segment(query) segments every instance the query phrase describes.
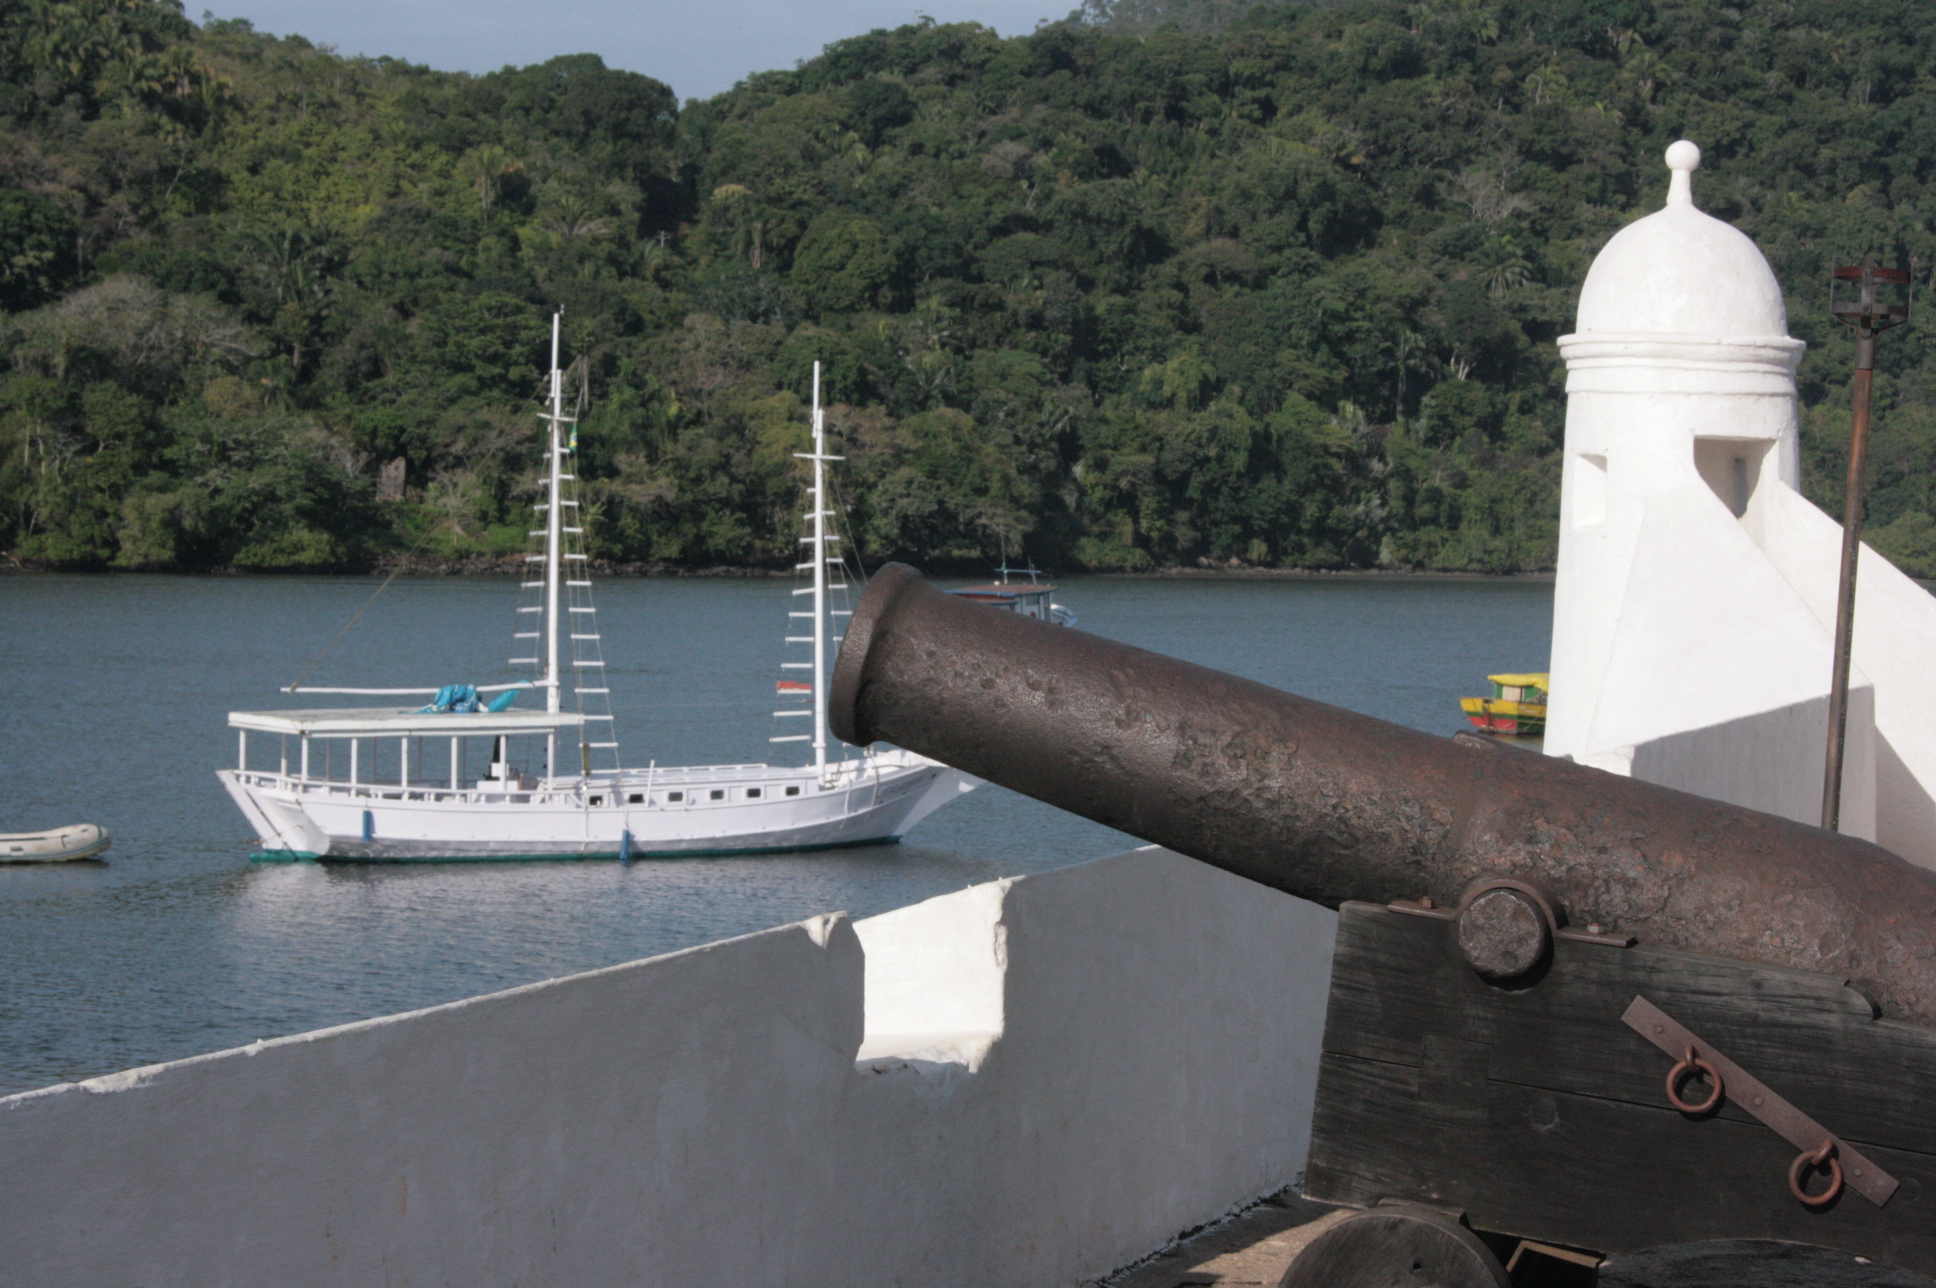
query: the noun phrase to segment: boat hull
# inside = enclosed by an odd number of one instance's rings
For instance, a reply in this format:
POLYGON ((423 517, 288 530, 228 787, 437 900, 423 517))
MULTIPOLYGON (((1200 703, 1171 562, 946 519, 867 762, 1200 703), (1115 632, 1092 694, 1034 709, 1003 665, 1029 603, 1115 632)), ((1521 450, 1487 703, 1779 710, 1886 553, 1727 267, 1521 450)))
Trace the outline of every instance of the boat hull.
POLYGON ((1541 734, 1545 728, 1546 704, 1512 700, 1474 697, 1460 699, 1462 708, 1474 728, 1487 733, 1508 736, 1541 734))
POLYGON ((940 805, 977 785, 979 780, 910 753, 894 752, 846 763, 824 788, 812 770, 743 766, 676 771, 677 777, 629 771, 618 778, 536 785, 529 790, 402 788, 395 784, 351 785, 225 770, 217 775, 256 830, 262 859, 391 862, 509 861, 535 859, 699 856, 825 849, 895 841, 940 805))

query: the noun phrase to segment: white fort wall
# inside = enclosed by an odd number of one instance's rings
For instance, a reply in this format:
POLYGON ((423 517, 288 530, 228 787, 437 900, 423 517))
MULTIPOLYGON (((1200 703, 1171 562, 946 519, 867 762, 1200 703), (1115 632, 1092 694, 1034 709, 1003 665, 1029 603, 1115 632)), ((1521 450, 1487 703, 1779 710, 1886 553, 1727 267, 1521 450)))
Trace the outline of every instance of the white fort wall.
POLYGON ((983 886, 854 924, 837 914, 700 948, 443 1006, 0 1099, 0 1284, 43 1286, 463 1285, 467 1288, 689 1284, 1072 1285, 1147 1253, 1173 1234, 1293 1180, 1306 1150, 1335 923, 1333 914, 1167 852, 1150 848, 1050 873, 983 886))
MULTIPOLYGON (((1575 333, 1558 341, 1568 369, 1568 402, 1546 751, 1591 765, 1810 823, 1820 821, 1842 526, 1801 496, 1795 372, 1805 346, 1789 337, 1781 286, 1749 237, 1696 209, 1691 185, 1700 150, 1684 140, 1667 150, 1671 180, 1665 207, 1621 229, 1597 257, 1582 288, 1575 333)), ((1936 867, 1936 671, 1927 660, 1936 632, 1936 598, 1864 546, 1857 591, 1840 826, 1924 866, 1936 867)))

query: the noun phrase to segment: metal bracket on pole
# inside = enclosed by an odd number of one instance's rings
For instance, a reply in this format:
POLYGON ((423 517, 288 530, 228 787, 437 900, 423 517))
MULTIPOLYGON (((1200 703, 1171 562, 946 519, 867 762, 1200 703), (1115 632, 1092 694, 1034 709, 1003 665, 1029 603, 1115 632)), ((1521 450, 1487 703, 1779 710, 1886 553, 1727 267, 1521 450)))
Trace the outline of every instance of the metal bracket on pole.
POLYGON ((1853 413, 1831 686, 1829 694, 1829 727, 1822 810, 1822 827, 1838 831, 1853 627, 1853 607, 1862 521, 1862 506, 1876 337, 1883 331, 1907 321, 1910 315, 1910 272, 1877 267, 1873 256, 1866 256, 1862 265, 1833 268, 1830 308, 1832 317, 1856 330, 1857 348, 1852 394, 1853 413), (1836 300, 1833 282, 1852 281, 1860 284, 1855 300, 1836 300), (1877 301, 1879 284, 1903 287, 1904 299, 1895 303, 1877 301))

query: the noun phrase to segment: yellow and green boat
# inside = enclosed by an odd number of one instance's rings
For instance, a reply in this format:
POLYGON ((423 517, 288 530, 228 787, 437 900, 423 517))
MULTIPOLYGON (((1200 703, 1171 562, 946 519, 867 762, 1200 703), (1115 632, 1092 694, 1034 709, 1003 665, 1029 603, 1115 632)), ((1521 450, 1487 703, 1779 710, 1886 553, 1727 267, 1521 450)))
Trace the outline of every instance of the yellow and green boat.
POLYGON ((1494 696, 1460 698, 1461 706, 1473 726, 1482 732, 1505 736, 1543 734, 1546 715, 1549 673, 1505 673, 1487 676, 1494 687, 1494 696))

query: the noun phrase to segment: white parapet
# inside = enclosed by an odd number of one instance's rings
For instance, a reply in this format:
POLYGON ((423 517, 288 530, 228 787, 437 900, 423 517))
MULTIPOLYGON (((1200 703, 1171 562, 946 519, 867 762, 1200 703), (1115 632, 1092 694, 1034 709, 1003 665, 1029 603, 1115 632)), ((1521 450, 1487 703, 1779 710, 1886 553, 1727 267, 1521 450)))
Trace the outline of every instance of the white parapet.
POLYGON ((839 913, 700 948, 450 1004, 0 1099, 0 1284, 172 1286, 462 1284, 470 1288, 689 1284, 1076 1285, 1295 1177, 1306 1153, 1335 926, 1334 914, 1164 851, 1145 849, 1051 873, 983 886, 854 924, 839 913))
MULTIPOLYGON (((1666 207, 1621 230, 1595 260, 1582 291, 1576 332, 1559 340, 1568 371, 1568 408, 1546 750, 1587 764, 1811 823, 1820 818, 1841 527, 1800 495, 1795 373, 1805 346, 1789 337, 1780 285, 1750 238, 1693 206, 1691 181, 1700 149, 1685 140, 1667 150, 1671 181, 1666 207)), ((1922 659, 1936 633, 1936 600, 1865 546, 1860 569, 1841 814, 1843 831, 1877 841, 1925 866, 1936 866, 1936 677, 1922 659)))

